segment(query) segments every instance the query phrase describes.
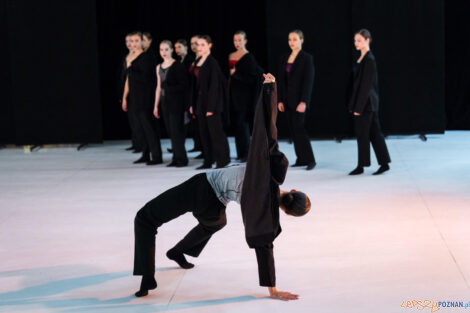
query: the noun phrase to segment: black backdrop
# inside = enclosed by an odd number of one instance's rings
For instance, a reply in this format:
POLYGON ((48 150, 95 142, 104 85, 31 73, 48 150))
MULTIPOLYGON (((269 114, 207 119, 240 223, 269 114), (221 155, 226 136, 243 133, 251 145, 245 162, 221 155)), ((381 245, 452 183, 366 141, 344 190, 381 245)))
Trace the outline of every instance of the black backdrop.
MULTIPOLYGON (((225 70, 228 55, 232 50, 232 33, 241 28, 248 33, 248 48, 266 70, 276 73, 280 56, 288 52, 287 39, 288 30, 301 28, 306 35, 304 49, 314 54, 316 73, 311 110, 308 114, 307 126, 311 137, 328 137, 351 134, 350 119, 345 110, 345 88, 351 65, 357 54, 353 49, 352 36, 355 30, 364 27, 371 29, 374 38, 372 48, 378 62, 381 104, 380 113, 384 131, 389 134, 398 133, 443 132, 446 126, 452 129, 470 129, 468 40, 470 31, 465 14, 469 8, 465 1, 447 0, 406 0, 386 1, 364 0, 312 1, 305 0, 287 1, 274 0, 229 2, 193 0, 169 1, 138 0, 132 1, 107 0, 74 2, 51 0, 45 3, 22 0, 3 0, 0 9, 0 32, 5 39, 7 49, 0 49, 0 57, 10 61, 6 70, 0 73, 0 91, 4 96, 0 104, 0 142, 15 143, 76 142, 129 138, 127 120, 117 101, 116 82, 119 63, 125 53, 124 36, 129 31, 142 30, 151 31, 156 40, 186 38, 195 33, 208 33, 214 40, 213 54, 225 70)), ((280 134, 285 135, 287 130, 280 117, 280 134)))

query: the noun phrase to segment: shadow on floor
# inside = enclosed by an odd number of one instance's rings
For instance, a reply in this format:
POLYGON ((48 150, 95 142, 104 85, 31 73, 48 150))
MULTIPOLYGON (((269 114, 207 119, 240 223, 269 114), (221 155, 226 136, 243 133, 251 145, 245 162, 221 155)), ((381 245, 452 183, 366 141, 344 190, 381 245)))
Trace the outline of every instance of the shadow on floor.
MULTIPOLYGON (((97 274, 58 280, 23 288, 18 290, 0 293, 0 308, 8 306, 8 311, 23 311, 42 310, 46 308, 57 309, 57 312, 67 312, 71 313, 86 312, 104 312, 129 313, 139 312, 146 313, 179 310, 200 307, 244 302, 262 299, 261 297, 245 296, 217 299, 159 305, 146 303, 129 303, 137 298, 132 294, 126 297, 116 298, 105 300, 94 298, 52 299, 48 298, 76 289, 92 286, 99 285, 109 281, 132 275, 131 271, 123 271, 121 272, 97 274)), ((49 271, 54 272, 54 267, 45 268, 21 270, 0 273, 0 277, 11 276, 25 276, 25 280, 30 276, 34 276, 40 273, 44 275, 49 271)), ((180 269, 177 267, 165 267, 161 268, 156 268, 156 272, 160 272, 180 269)))

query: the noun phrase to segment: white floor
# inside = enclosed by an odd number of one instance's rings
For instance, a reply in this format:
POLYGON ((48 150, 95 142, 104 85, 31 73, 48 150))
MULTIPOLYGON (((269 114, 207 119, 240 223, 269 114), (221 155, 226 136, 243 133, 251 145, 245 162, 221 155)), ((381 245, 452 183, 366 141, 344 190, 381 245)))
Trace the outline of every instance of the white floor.
MULTIPOLYGON (((431 135, 426 143, 415 137, 387 139, 392 160, 391 171, 381 176, 370 175, 377 167, 376 163, 361 176, 352 177, 345 174, 356 166, 356 142, 349 139, 340 144, 332 141, 311 141, 318 165, 312 172, 290 167, 283 189, 303 190, 309 194, 313 205, 311 212, 303 218, 281 216, 283 231, 275 243, 275 249, 278 289, 299 293, 299 301, 285 302, 268 299, 266 288, 259 287, 255 254, 245 243, 239 206, 231 203, 227 209, 228 225, 213 237, 204 252, 194 261, 197 267, 187 271, 177 268, 163 254, 195 225, 195 219, 188 214, 162 227, 157 237, 157 274, 158 288, 145 298, 138 299, 132 296, 139 286, 139 277, 132 277, 133 251, 133 219, 137 210, 153 197, 197 173, 194 169, 200 162, 191 159, 190 168, 172 169, 161 166, 132 165, 138 155, 123 151, 129 142, 109 142, 77 152, 75 148, 52 148, 26 154, 22 149, 0 149, 0 312, 7 312, 209 312, 280 312, 359 313, 418 312, 420 307, 405 308, 407 301, 458 301, 468 303, 470 296, 470 132, 449 132, 444 135, 431 135)), ((280 146, 293 164, 295 158, 292 145, 282 142, 280 146)), ((463 312, 469 309, 440 307, 439 312, 463 312)), ((439 309, 421 308, 423 312, 434 312, 439 309)), ((236 153, 231 141, 232 157, 236 153)), ((171 157, 164 154, 165 162, 171 157)))

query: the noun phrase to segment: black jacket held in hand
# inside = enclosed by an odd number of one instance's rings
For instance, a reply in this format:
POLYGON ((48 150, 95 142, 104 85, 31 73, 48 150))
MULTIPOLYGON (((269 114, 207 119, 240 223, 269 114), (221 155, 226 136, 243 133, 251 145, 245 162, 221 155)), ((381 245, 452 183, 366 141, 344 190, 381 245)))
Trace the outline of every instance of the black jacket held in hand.
POLYGON ((277 92, 275 83, 264 84, 262 93, 259 99, 255 110, 254 125, 242 190, 241 207, 245 231, 246 240, 250 248, 269 247, 281 231, 279 219, 279 185, 284 182, 288 166, 288 160, 278 147, 276 122, 277 116, 277 92))
POLYGON ((188 76, 187 71, 184 65, 178 61, 174 61, 168 70, 166 78, 164 82, 161 87, 165 90, 165 97, 164 104, 166 109, 173 113, 179 113, 183 112, 186 108, 188 96, 189 88, 188 76))
POLYGON ((361 114, 370 111, 377 112, 379 104, 378 87, 378 78, 375 57, 370 50, 363 58, 358 67, 356 75, 352 74, 352 78, 348 106, 349 112, 356 112, 361 114))
MULTIPOLYGON (((228 112, 227 108, 228 106, 227 82, 225 77, 222 73, 218 63, 215 58, 209 55, 199 70, 199 74, 197 80, 194 76, 191 86, 195 89, 196 95, 195 93, 196 102, 193 108, 199 114, 206 114, 207 112, 220 113, 225 111, 228 112)), ((195 62, 197 65, 199 58, 195 62)), ((191 94, 193 94, 192 90, 191 94)))
POLYGON ((300 102, 305 102, 308 108, 310 102, 314 81, 314 71, 313 56, 306 52, 300 50, 294 61, 289 75, 287 74, 286 69, 287 62, 290 54, 285 55, 282 59, 278 75, 278 84, 279 88, 278 97, 278 101, 283 103, 290 109, 295 110, 300 102))

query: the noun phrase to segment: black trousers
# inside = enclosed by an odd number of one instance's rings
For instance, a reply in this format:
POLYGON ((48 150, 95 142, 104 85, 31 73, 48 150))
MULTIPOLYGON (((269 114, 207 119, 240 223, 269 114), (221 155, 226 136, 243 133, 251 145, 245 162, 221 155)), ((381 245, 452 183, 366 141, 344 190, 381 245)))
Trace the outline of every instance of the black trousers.
POLYGON ((194 149, 200 151, 202 151, 202 145, 200 137, 199 127, 198 125, 198 121, 195 115, 194 114, 194 119, 193 116, 190 116, 191 119, 189 124, 188 127, 189 136, 192 137, 194 144, 194 149))
POLYGON ((363 167, 370 166, 370 142, 372 144, 377 160, 380 165, 384 165, 390 163, 391 161, 384 137, 381 130, 377 112, 364 112, 359 116, 353 116, 355 133, 357 138, 358 150, 358 165, 363 167))
POLYGON ((215 159, 217 166, 224 166, 230 162, 230 152, 227 138, 224 131, 221 115, 220 113, 214 113, 213 115, 207 117, 203 114, 198 114, 197 118, 199 123, 199 129, 203 150, 204 160, 204 164, 209 165, 213 164, 215 159))
POLYGON ((294 146, 295 151, 297 158, 296 163, 300 165, 307 165, 315 161, 313 151, 311 147, 310 140, 304 125, 305 121, 305 113, 300 113, 295 110, 286 107, 285 114, 286 112, 288 122, 292 135, 294 146))
POLYGON ((137 136, 142 144, 142 148, 143 154, 147 154, 151 153, 153 159, 155 160, 161 158, 162 156, 161 146, 159 137, 155 131, 152 119, 154 118, 150 109, 138 109, 135 111, 136 117, 136 130, 137 136))
POLYGON ((247 115, 247 111, 243 109, 241 110, 234 110, 232 113, 233 119, 232 121, 235 133, 235 141, 237 152, 238 159, 247 158, 250 142, 250 134, 249 121, 247 115))
POLYGON ((213 234, 224 227, 226 223, 225 207, 216 196, 206 177, 205 172, 194 176, 188 180, 177 186, 168 190, 147 203, 143 208, 139 210, 134 220, 135 242, 134 265, 133 275, 153 275, 155 271, 155 238, 158 227, 188 212, 192 212, 199 222, 174 248, 183 253, 195 257, 199 256, 201 252, 213 234))
POLYGON ((187 155, 185 147, 185 133, 184 116, 183 112, 177 113, 172 112, 166 108, 164 104, 162 107, 163 115, 165 124, 170 138, 173 151, 173 161, 178 163, 182 163, 186 164, 188 162, 187 155))
POLYGON ((136 122, 137 117, 134 109, 132 108, 128 105, 128 109, 127 114, 129 124, 131 132, 131 138, 132 146, 137 150, 142 150, 142 144, 139 139, 137 135, 136 127, 137 121, 136 122))

